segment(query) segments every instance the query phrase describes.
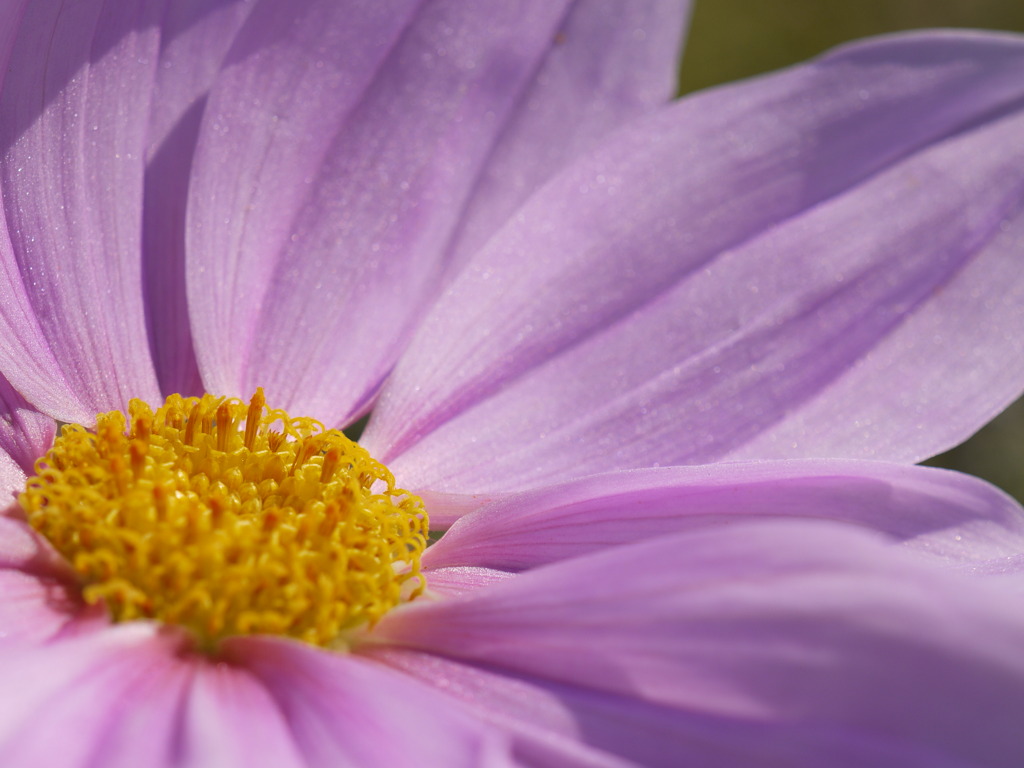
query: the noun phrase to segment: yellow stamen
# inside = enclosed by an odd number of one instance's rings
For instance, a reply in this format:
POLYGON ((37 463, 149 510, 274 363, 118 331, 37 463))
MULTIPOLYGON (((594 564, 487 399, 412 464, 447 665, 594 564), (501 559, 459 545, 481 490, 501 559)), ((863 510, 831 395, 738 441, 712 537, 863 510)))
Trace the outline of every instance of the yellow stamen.
POLYGON ((419 562, 427 542, 428 521, 421 499, 395 487, 392 473, 339 431, 325 429, 319 422, 268 409, 260 389, 247 405, 236 399, 170 397, 154 414, 148 404, 132 399, 128 417, 117 411, 99 415, 94 433, 76 425, 65 426, 50 452, 36 462, 36 472, 19 498, 30 523, 53 543, 78 572, 87 603, 105 602, 115 622, 147 617, 189 628, 210 651, 225 636, 258 633, 281 634, 328 647, 348 629, 375 623, 386 612, 423 591, 419 562))

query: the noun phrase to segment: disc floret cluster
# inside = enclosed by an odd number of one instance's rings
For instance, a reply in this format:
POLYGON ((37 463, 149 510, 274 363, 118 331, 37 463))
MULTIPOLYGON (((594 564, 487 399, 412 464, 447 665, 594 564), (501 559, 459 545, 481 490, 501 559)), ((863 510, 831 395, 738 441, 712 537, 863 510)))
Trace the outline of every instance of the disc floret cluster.
POLYGON ((346 630, 375 623, 383 614, 423 591, 419 562, 427 543, 428 521, 421 499, 397 488, 389 470, 338 430, 267 407, 262 389, 246 404, 234 398, 170 396, 156 412, 139 399, 130 401, 127 418, 120 410, 99 415, 95 430, 66 424, 51 450, 36 462, 36 471, 19 500, 28 520, 74 566, 86 604, 104 603, 114 621, 153 619, 191 629, 203 647, 212 648, 225 636, 252 634, 285 635, 324 647, 338 644, 346 630))

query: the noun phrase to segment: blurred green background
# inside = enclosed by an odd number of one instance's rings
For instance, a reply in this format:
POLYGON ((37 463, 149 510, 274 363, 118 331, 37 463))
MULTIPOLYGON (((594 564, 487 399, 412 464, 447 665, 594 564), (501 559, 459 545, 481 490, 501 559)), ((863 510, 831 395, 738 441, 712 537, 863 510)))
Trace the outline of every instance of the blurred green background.
MULTIPOLYGON (((681 89, 683 93, 768 71, 807 59, 833 46, 852 39, 901 30, 940 27, 967 27, 1024 32, 1024 0, 697 0, 681 68, 681 89)), ((982 476, 1024 501, 1024 402, 1022 398, 965 444, 927 463, 982 476)))
POLYGON ((871 35, 910 29, 942 27, 966 27, 1009 30, 1024 32, 1024 0, 695 0, 695 8, 682 64, 681 89, 685 92, 771 70, 806 59, 842 42, 871 35))

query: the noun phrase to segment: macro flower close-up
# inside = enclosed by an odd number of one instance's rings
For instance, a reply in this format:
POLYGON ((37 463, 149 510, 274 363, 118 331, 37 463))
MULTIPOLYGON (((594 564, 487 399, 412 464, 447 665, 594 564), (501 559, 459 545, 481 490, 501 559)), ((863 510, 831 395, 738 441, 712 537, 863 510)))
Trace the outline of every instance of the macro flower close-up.
POLYGON ((939 30, 865 39, 787 69, 672 100, 690 3, 656 0, 471 3, 458 0, 13 0, 0 7, 0 482, 7 497, 0 523, 0 766, 328 767, 333 766, 1016 766, 1024 749, 1018 714, 1024 710, 1024 508, 974 476, 914 465, 964 441, 1024 392, 1024 36, 939 30))

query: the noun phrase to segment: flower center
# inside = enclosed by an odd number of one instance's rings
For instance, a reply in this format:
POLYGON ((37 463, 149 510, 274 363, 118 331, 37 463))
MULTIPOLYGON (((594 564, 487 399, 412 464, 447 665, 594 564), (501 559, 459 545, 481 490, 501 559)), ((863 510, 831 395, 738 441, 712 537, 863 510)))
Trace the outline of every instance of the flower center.
POLYGON ((262 633, 285 635, 318 645, 335 645, 345 630, 377 621, 384 613, 423 591, 419 562, 427 541, 428 521, 421 499, 395 487, 391 472, 338 430, 325 430, 321 423, 267 408, 260 388, 247 405, 236 399, 171 395, 155 413, 143 401, 131 400, 128 420, 119 410, 98 416, 95 432, 67 424, 49 452, 36 462, 36 471, 19 500, 30 524, 46 537, 79 574, 86 603, 104 602, 115 622, 147 618, 188 627, 208 650, 225 636, 262 633))

